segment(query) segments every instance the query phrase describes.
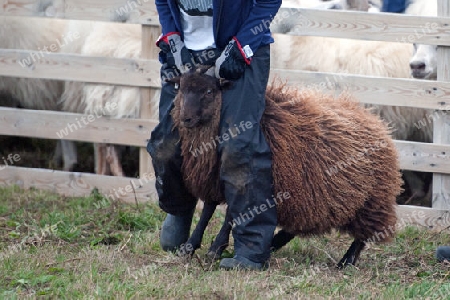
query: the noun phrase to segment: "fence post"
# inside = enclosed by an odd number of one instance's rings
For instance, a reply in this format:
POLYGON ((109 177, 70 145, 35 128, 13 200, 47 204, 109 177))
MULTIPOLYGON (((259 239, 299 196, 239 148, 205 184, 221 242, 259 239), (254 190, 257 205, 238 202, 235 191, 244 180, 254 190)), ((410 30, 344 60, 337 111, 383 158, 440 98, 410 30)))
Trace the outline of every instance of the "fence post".
MULTIPOLYGON (((146 25, 142 24, 142 47, 141 58, 146 59, 158 59, 158 50, 155 43, 157 39, 160 34, 160 30, 159 26, 150 25, 146 25)), ((157 94, 157 89, 153 88, 144 87, 140 89, 141 100, 140 117, 141 118, 145 119, 150 117, 151 115, 150 103, 157 94)), ((141 148, 139 158, 139 174, 141 178, 145 175, 154 174, 153 165, 152 167, 151 159, 148 153, 145 148, 141 148)))
MULTIPOLYGON (((450 175, 446 175, 437 173, 433 173, 433 198, 432 207, 438 209, 443 209, 450 210, 450 175)), ((434 118, 433 142, 441 144, 450 144, 450 116, 449 111, 441 111, 438 118, 434 118)), ((450 81, 450 46, 438 46, 437 69, 437 79, 440 81, 450 81)), ((449 17, 450 15, 450 4, 448 0, 438 0, 438 16, 449 17)), ((450 103, 446 106, 449 107, 450 103)))

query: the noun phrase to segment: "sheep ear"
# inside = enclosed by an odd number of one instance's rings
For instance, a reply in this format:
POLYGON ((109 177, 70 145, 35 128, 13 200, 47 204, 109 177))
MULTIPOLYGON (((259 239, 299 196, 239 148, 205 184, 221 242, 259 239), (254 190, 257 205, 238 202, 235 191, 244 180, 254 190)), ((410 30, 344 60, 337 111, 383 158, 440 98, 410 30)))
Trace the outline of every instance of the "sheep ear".
POLYGON ((225 78, 220 78, 219 81, 220 88, 223 90, 225 90, 231 87, 232 85, 232 81, 224 79, 225 78))

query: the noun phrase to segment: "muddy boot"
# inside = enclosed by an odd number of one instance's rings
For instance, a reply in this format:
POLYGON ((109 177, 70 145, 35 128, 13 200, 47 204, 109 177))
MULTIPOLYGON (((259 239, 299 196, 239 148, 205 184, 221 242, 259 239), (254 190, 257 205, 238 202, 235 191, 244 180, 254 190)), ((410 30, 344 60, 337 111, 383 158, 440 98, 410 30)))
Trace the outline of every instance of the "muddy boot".
POLYGON ((184 215, 179 216, 168 214, 162 225, 160 236, 160 242, 161 248, 165 251, 175 252, 181 245, 187 241, 189 237, 190 229, 195 208, 184 215))
POLYGON ((439 246, 436 251, 436 259, 440 262, 441 262, 445 261, 450 262, 450 246, 439 246))
POLYGON ((267 264, 260 263, 254 262, 244 257, 236 256, 232 257, 234 258, 226 258, 222 259, 219 266, 221 269, 228 270, 257 270, 255 271, 263 270, 267 268, 267 264))

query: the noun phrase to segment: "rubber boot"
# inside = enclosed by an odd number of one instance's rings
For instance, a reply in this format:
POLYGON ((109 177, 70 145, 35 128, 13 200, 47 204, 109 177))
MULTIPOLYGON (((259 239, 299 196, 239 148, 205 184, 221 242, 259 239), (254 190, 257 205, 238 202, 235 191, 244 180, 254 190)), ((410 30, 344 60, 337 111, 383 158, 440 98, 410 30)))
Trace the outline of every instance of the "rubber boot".
POLYGON ((220 263, 219 267, 222 269, 227 270, 257 270, 257 271, 266 269, 267 268, 267 264, 260 263, 254 262, 244 257, 239 256, 235 256, 232 258, 223 258, 220 263))
POLYGON ((436 259, 440 262, 446 261, 450 262, 450 246, 439 246, 436 251, 436 259))
POLYGON ((174 252, 184 243, 188 240, 194 212, 195 212, 195 208, 184 215, 175 216, 177 215, 168 214, 162 225, 160 235, 160 242, 161 248, 165 251, 170 252, 174 252))

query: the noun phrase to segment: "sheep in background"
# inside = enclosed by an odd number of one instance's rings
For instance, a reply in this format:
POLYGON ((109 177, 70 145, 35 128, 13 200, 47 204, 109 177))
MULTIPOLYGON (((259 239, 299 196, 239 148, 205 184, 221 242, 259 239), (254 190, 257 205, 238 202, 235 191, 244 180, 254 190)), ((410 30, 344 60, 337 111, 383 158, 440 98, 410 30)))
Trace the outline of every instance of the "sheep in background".
MULTIPOLYGON (((300 8, 323 9, 337 9, 337 8, 341 9, 341 2, 347 0, 320 1, 322 0, 286 0, 282 1, 281 8, 287 8, 285 9, 294 8, 300 8)), ((270 26, 272 32, 285 33, 291 30, 291 28, 298 22, 299 14, 290 12, 289 13, 283 12, 285 13, 278 13, 275 17, 270 26)))
POLYGON ((342 9, 347 10, 365 11, 370 12, 380 12, 382 5, 383 4, 381 0, 341 0, 342 5, 342 9))
MULTIPOLYGON (((417 79, 433 80, 437 80, 437 46, 433 45, 418 44, 414 44, 414 53, 409 63, 411 74, 411 76, 417 79)), ((437 0, 411 0, 404 14, 420 16, 437 16, 437 0)), ((427 110, 426 115, 416 123, 420 129, 419 133, 426 131, 431 135, 430 142, 432 141, 432 136, 433 126, 432 122, 428 122, 426 126, 422 126, 423 122, 431 119, 429 118, 435 115, 433 110, 427 110)), ((424 182, 418 176, 414 177, 415 181, 409 184, 411 185, 415 185, 419 187, 424 182)), ((432 173, 425 173, 425 180, 431 183, 432 179, 432 173)), ((432 189, 430 187, 426 198, 431 198, 432 189)))
POLYGON ((330 9, 350 10, 361 11, 368 11, 371 7, 370 1, 368 0, 338 0, 332 2, 336 2, 335 4, 330 7, 330 9))
MULTIPOLYGON (((37 61, 45 56, 44 46, 51 52, 56 52, 49 46, 52 44, 57 44, 57 40, 61 41, 64 33, 64 22, 60 20, 3 16, 0 19, 0 48, 5 49, 12 49, 35 50, 34 55, 26 57, 20 58, 18 63, 24 68, 32 67, 33 62, 37 61)), ((30 109, 57 110, 58 106, 57 103, 62 91, 62 83, 56 80, 34 79, 1 76, 0 85, 0 90, 9 92, 17 98, 21 106, 30 109)))
POLYGON ((381 0, 370 0, 369 3, 370 6, 368 12, 377 13, 381 11, 383 5, 383 1, 381 0))
POLYGON ((347 10, 368 11, 372 8, 378 8, 378 12, 382 4, 380 0, 286 0, 282 2, 281 7, 305 8, 324 9, 343 9, 347 10))
POLYGON ((286 0, 282 1, 281 7, 293 7, 298 8, 300 7, 304 8, 308 8, 323 7, 323 5, 328 6, 327 3, 329 1, 315 0, 286 0))
MULTIPOLYGON (((312 1, 304 0, 291 0, 289 1, 283 1, 281 8, 300 8, 323 9, 332 9, 345 10, 362 11, 379 12, 381 7, 381 2, 377 0, 370 1, 368 0, 340 0, 324 1, 316 0, 312 1)), ((293 11, 288 10, 281 13, 278 13, 271 24, 271 31, 275 33, 289 33, 298 23, 301 16, 293 11)))
MULTIPOLYGON (((45 55, 46 51, 54 52, 58 52, 61 44, 68 43, 74 39, 74 37, 65 36, 65 21, 55 19, 7 16, 0 16, 0 48, 5 49, 14 49, 33 50, 35 51, 32 56, 20 58, 18 63, 25 68, 30 68, 36 60, 42 59, 45 55)), ((59 106, 58 101, 62 93, 63 85, 62 81, 42 79, 34 79, 0 76, 0 92, 4 94, 8 94, 19 102, 13 105, 18 106, 28 109, 49 110, 59 110, 59 106)), ((58 145, 54 160, 59 160, 58 154, 62 151, 64 163, 63 170, 71 170, 76 161, 76 154, 74 142, 61 140, 58 145)), ((39 6, 36 11, 36 15, 44 13, 48 6, 39 6)))
MULTIPOLYGON (((95 25, 91 33, 87 38, 81 52, 82 54, 94 56, 102 56, 124 58, 139 58, 141 50, 141 26, 137 25, 121 24, 106 24, 100 23, 95 25)), ((138 88, 110 85, 104 85, 84 84, 83 91, 82 102, 85 107, 84 114, 94 114, 97 112, 103 112, 105 116, 116 118, 135 118, 139 117, 140 107, 140 94, 138 88), (107 103, 111 104, 116 102, 117 108, 113 111, 105 109, 107 103)), ((119 155, 116 149, 113 145, 96 143, 94 146, 95 159, 96 163, 95 169, 97 174, 123 176, 123 171, 119 159, 119 155)))
POLYGON ((437 16, 437 0, 409 0, 409 2, 408 6, 405 11, 405 14, 407 14, 419 16, 437 16))
MULTIPOLYGON (((60 101, 61 110, 69 112, 78 113, 83 113, 85 109, 84 101, 83 103, 82 99, 82 95, 84 84, 83 82, 73 81, 66 81, 64 84, 63 92, 61 96, 60 101)), ((67 44, 61 47, 60 53, 76 54, 80 54, 87 37, 92 31, 96 22, 90 21, 86 21, 70 20, 66 28, 66 32, 77 32, 79 37, 76 41, 67 44)))
MULTIPOLYGON (((409 44, 399 43, 318 37, 289 35, 295 32, 302 32, 306 30, 300 26, 291 26, 288 31, 277 24, 273 31, 275 33, 280 29, 289 34, 274 34, 275 42, 272 47, 272 68, 296 69, 310 71, 340 73, 396 78, 410 78, 409 60, 413 53, 413 45, 409 44)), ((393 135, 395 139, 422 142, 432 142, 432 125, 419 129, 413 126, 432 112, 426 109, 407 107, 372 105, 364 105, 372 108, 374 112, 388 122, 394 129, 393 135)), ((426 183, 422 181, 416 173, 411 171, 404 171, 405 180, 411 188, 414 197, 423 197, 427 191, 426 183)))
POLYGON ((410 61, 411 74, 414 78, 418 79, 431 80, 437 80, 437 45, 414 44, 414 54, 410 61))
MULTIPOLYGON (((82 83, 72 82, 66 84, 66 89, 62 98, 62 104, 65 110, 93 115, 100 112, 104 115, 113 118, 139 118, 140 110, 140 89, 137 87, 132 87, 102 84, 82 83), (108 107, 115 107, 115 110, 108 109, 108 107)), ((89 23, 85 28, 86 35, 80 50, 81 55, 123 58, 140 58, 141 50, 141 26, 133 24, 125 24, 103 23, 99 22, 94 24, 89 29, 89 23)), ((123 173, 118 154, 117 147, 109 144, 95 144, 94 149, 96 165, 95 168, 97 174, 123 176, 123 173)), ((153 118, 158 119, 158 102, 154 99, 150 99, 152 106, 153 118)))
MULTIPOLYGON (((437 80, 437 45, 414 44, 414 56, 411 58, 410 63, 411 74, 414 78, 421 79, 433 80, 437 80)), ((415 0, 406 8, 405 14, 421 16, 437 16, 437 0, 415 0)))
MULTIPOLYGON (((401 179, 397 152, 386 125, 378 118, 345 94, 335 97, 310 89, 299 91, 273 82, 266 92, 266 108, 261 121, 261 127, 273 153, 274 194, 279 199, 274 201, 277 205, 278 225, 283 229, 275 235, 272 245, 274 249, 280 248, 297 235, 306 236, 325 234, 335 228, 351 235, 356 239, 337 266, 354 265, 367 241, 382 242, 390 240, 395 230, 396 217, 395 206, 396 197, 401 191, 401 179)), ((203 232, 216 205, 226 202, 219 181, 220 160, 217 151, 209 151, 201 155, 192 155, 192 149, 199 148, 219 133, 219 122, 223 87, 217 79, 199 71, 184 74, 172 81, 179 83, 179 91, 174 101, 173 120, 180 133, 183 179, 190 193, 205 201, 205 209, 210 212, 202 215, 199 227, 187 242, 189 253, 200 247, 203 232)), ((229 215, 209 252, 220 257, 221 252, 228 243, 229 233, 234 222, 246 222, 245 216, 240 220, 230 220, 229 215)), ((166 149, 156 149, 152 156, 156 156, 166 149)))

